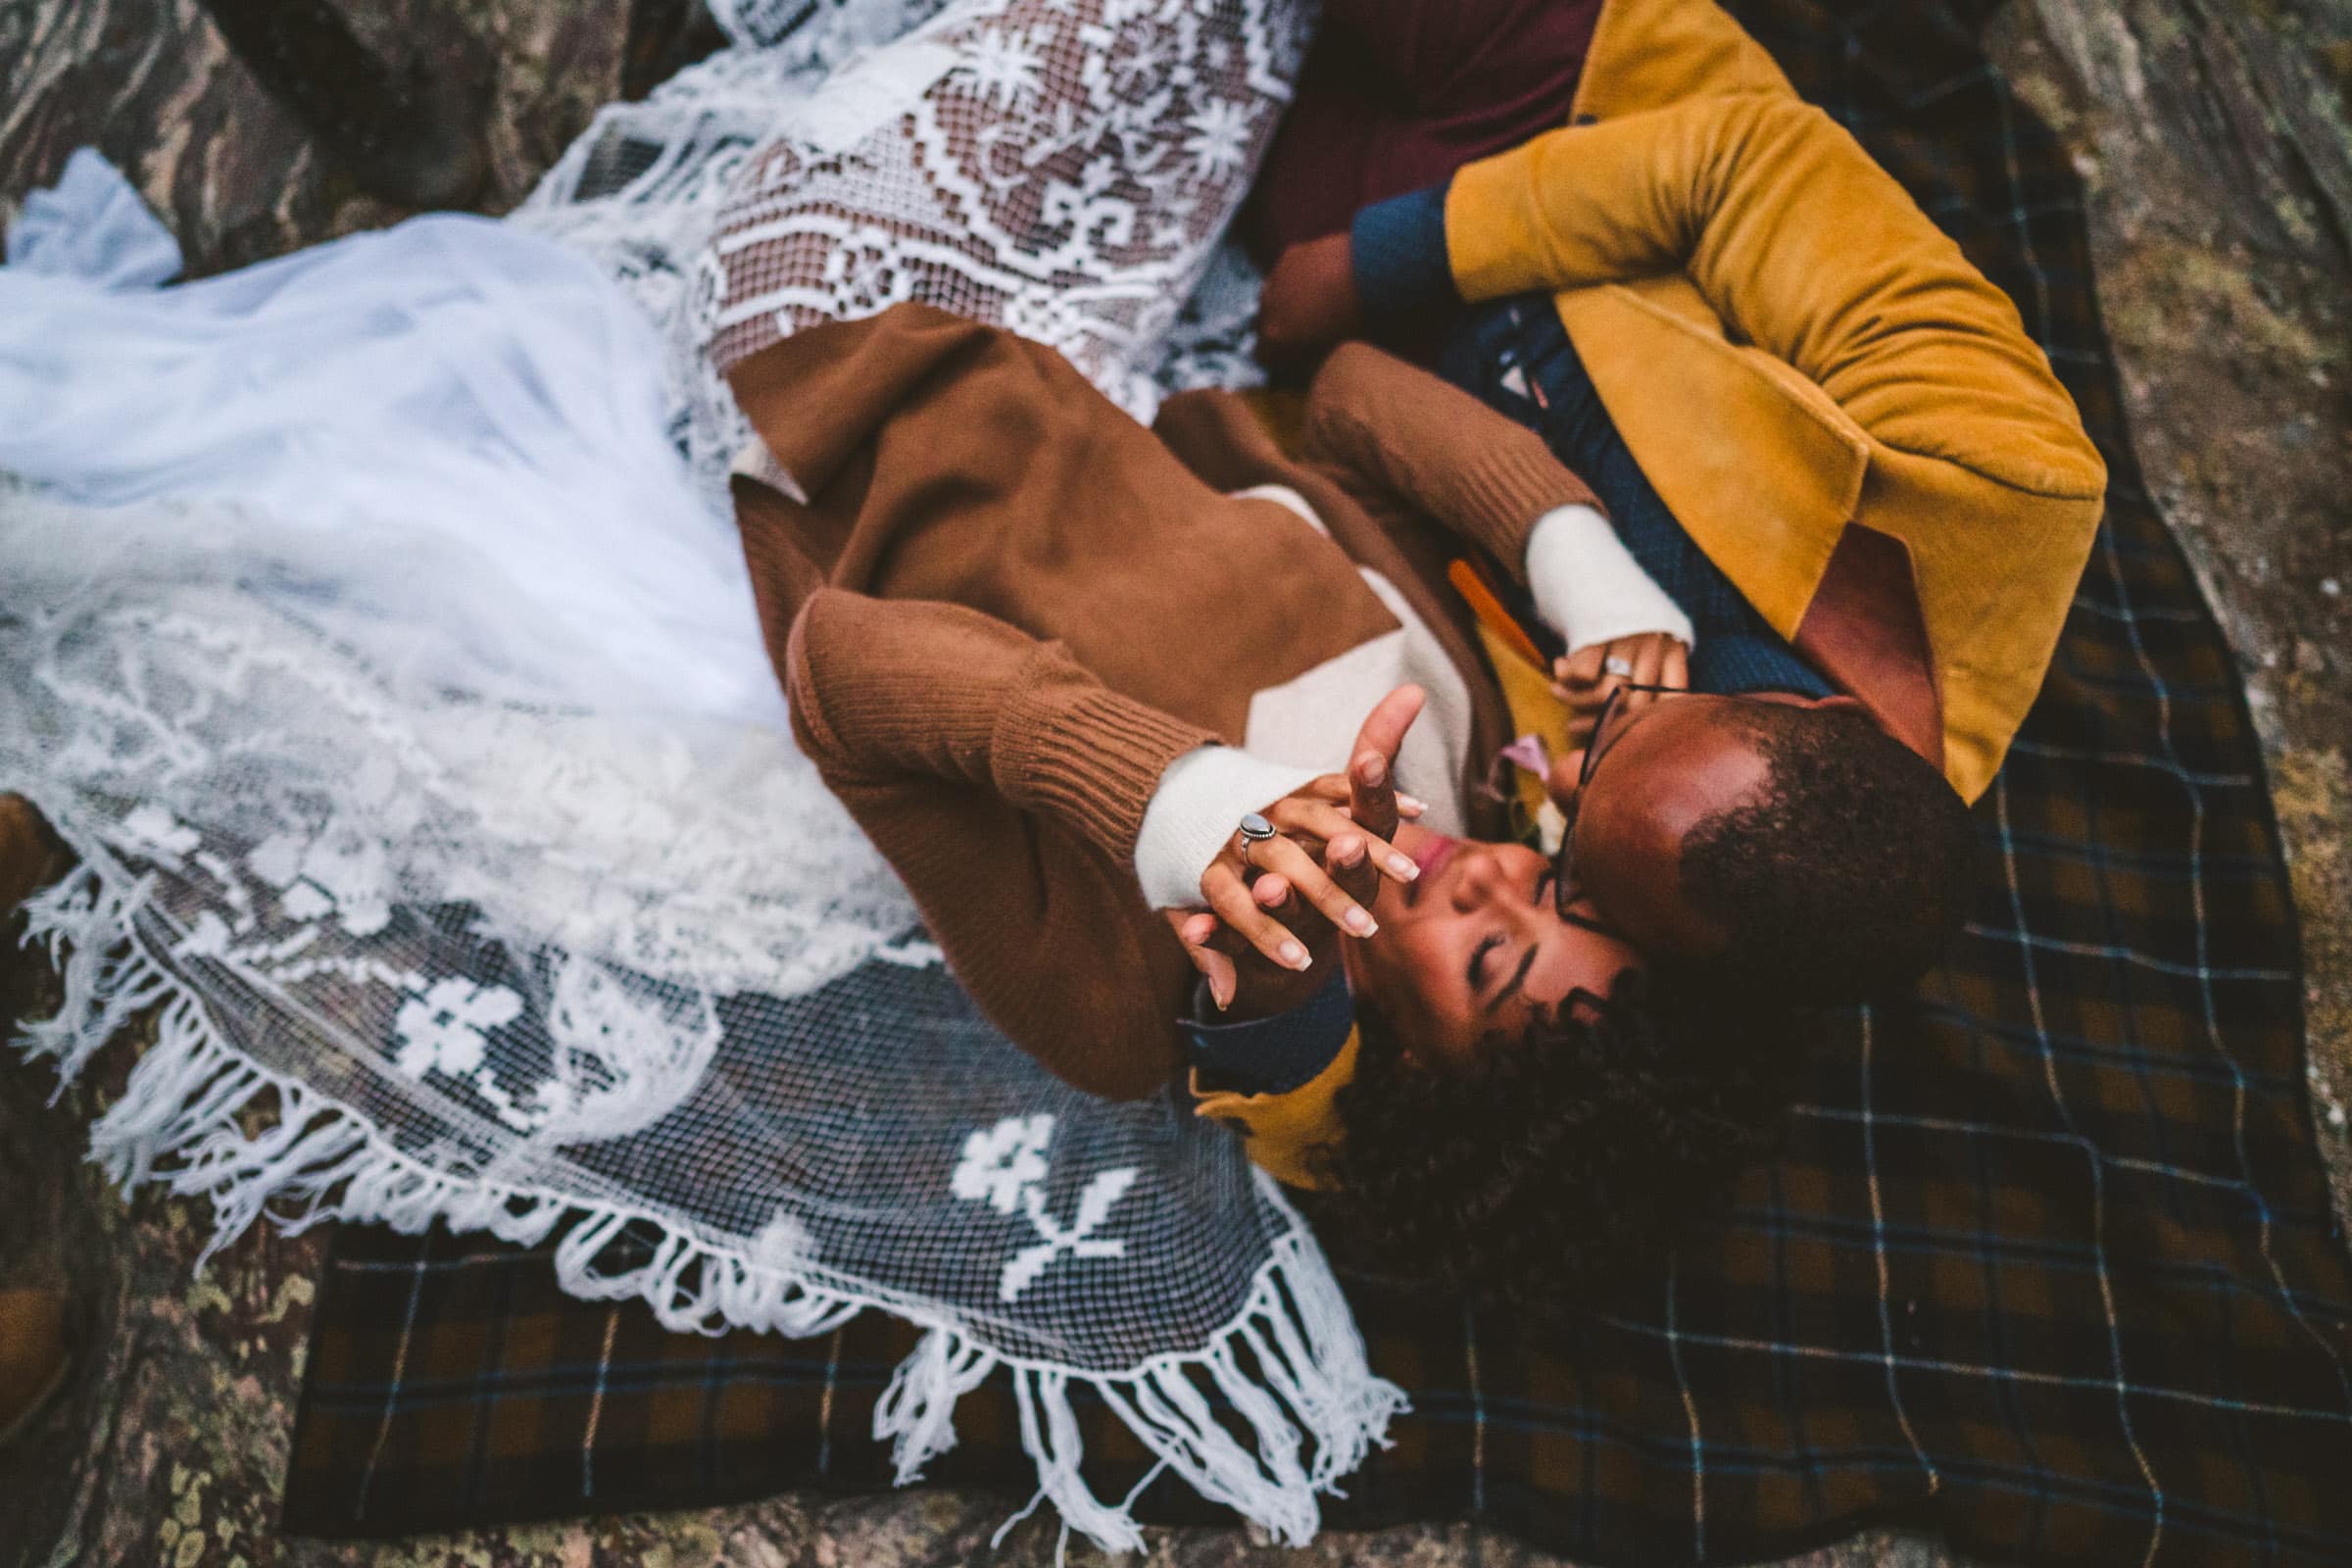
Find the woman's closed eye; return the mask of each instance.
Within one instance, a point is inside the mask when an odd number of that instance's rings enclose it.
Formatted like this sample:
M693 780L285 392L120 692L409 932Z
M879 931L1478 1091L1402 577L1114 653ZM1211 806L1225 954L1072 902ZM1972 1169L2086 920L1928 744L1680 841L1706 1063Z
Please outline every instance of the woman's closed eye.
M1530 943L1525 949L1517 964L1507 979L1483 1004L1484 1010L1492 1014L1520 990L1538 956L1539 944ZM1485 993L1491 968L1490 955L1506 945L1506 938L1498 934L1484 939L1473 952L1469 976L1474 997Z

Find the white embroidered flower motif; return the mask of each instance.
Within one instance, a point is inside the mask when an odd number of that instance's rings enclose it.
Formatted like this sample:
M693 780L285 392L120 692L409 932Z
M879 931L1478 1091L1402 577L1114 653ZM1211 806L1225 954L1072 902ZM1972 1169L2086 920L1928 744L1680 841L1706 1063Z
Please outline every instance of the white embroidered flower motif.
M521 998L506 987L477 985L460 977L435 981L420 997L412 995L397 1012L393 1026L401 1045L394 1061L401 1070L418 1079L431 1070L459 1077L471 1074L483 1063L486 1031L512 1021L522 1012Z
M1124 1239L1098 1239L1096 1233L1140 1173L1132 1166L1098 1173L1082 1192L1072 1221L1065 1227L1047 1211L1044 1185L1050 1168L1044 1152L1053 1133L1055 1118L1049 1112L1026 1117L1005 1117L993 1127L968 1133L950 1184L953 1195L963 1201L985 1201L1001 1215L1021 1212L1040 1240L1007 1259L1000 1277L999 1300L1012 1303L1059 1257L1112 1258L1125 1256Z
M987 30L971 42L966 59L956 69L970 81L977 96L987 103L1002 100L1006 107L1017 109L1034 96L1041 85L1043 65L1035 29L1017 34L1009 31Z
M1111 1208L1140 1175L1136 1167L1122 1167L1099 1173L1081 1193L1076 1214L1066 1229L1046 1212L1042 1191L1033 1187L1024 1194L1025 1214L1042 1241L1019 1252L1004 1265L1000 1282L1000 1301L1013 1302L1057 1258L1065 1254L1078 1258L1124 1258L1125 1239L1096 1239L1094 1233L1102 1225Z
M246 864L258 876L279 891L281 910L292 920L309 921L331 917L353 938L374 935L390 923L389 872L381 846L354 835L338 834L331 828L314 839L294 834L276 834L256 847L246 856Z
M1088 107L1113 130L1126 129L1148 141L1155 127L1152 115L1122 114L1121 110L1167 109L1177 84L1174 80L1194 29L1180 17L1174 32L1157 18L1143 15L1115 17L1106 12L1102 25L1082 25L1076 34L1086 49L1078 74Z
M119 825L119 835L125 846L174 864L201 845L201 835L178 821L170 811L151 804L142 804L127 814Z
M1196 109L1187 122L1193 132L1184 146L1193 157L1198 178L1206 182L1240 172L1248 162L1248 148L1252 126L1251 117L1244 106L1230 101L1212 100Z
M988 1130L975 1130L966 1137L960 1158L950 1179L953 1196L964 1201L985 1201L1000 1214L1010 1215L1021 1207L1025 1193L1044 1182L1050 1169L1043 1153L1052 1134L1055 1118L1049 1112L1025 1117L1005 1117Z

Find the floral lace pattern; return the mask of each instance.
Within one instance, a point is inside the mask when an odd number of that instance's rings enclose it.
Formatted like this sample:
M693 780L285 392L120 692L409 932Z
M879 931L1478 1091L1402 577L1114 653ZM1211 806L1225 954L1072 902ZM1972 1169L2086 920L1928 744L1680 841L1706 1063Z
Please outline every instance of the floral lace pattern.
M869 315L902 300L924 300L959 315L998 321L1059 350L1110 395L1141 414L1152 407L1161 353L1181 309L1204 274L1290 92L1312 9L1294 0L984 0L955 7L920 31L831 79L789 129L743 163L695 303L721 368L811 322Z
M964 1140L961 1156L951 1177L951 1193L960 1200L985 1203L1001 1215L1022 1214L1040 1240L1006 1259L1000 1277L998 1299L1014 1303L1052 1263L1065 1255L1077 1259L1122 1259L1127 1255L1124 1239L1098 1237L1113 1206L1142 1174L1138 1167L1122 1167L1094 1173L1079 1197L1075 1213L1066 1227L1049 1213L1044 1188L1052 1169L1046 1155L1055 1119L1048 1112L1022 1117L1006 1117L988 1130L975 1130Z
M301 619L212 582L200 562L153 556L77 587L33 565L43 536L88 517L0 490L0 554L30 592L0 610L0 766L88 850L92 873L136 896L126 936L228 1024L257 1066L322 1090L381 1133L393 1151L446 1171L526 1173L579 1195L627 1190L635 1206L758 1254L788 1229L794 1257L821 1256L865 1285L908 1289L951 1255L897 1251L828 1212L897 1194L911 1218L975 1202L1007 1223L979 1306L1039 1295L1050 1265L1123 1257L1110 1211L1148 1167L1103 1151L1165 1121L1164 1105L1090 1112L980 1021L943 971L895 880L783 735L580 714L404 689ZM901 1148L940 1126L976 1126L954 1162L893 1171L881 1189L869 1151ZM1220 1179L1245 1230L1259 1223L1244 1171ZM1058 1126L1097 1142L1085 1159L1048 1160ZM1084 1354L1119 1357L1114 1335ZM1225 1281L1229 1312L1247 1278Z

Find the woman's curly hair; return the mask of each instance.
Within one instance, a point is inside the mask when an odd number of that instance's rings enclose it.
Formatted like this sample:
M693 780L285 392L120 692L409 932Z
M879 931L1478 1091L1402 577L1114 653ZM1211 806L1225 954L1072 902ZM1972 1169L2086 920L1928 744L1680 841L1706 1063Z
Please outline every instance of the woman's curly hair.
M1410 1289L1425 1289L1524 1312L1557 1311L1586 1303L1658 1260L1693 1215L1718 1204L1732 1177L1777 1145L1799 1068L1798 1018L1786 1010L1715 1006L1631 968L1618 976L1605 999L1579 990L1517 1042L1490 1039L1467 1065L1435 1069L1410 1060L1391 1025L1360 1003L1358 1073L1335 1101L1345 1139L1319 1153L1325 1188L1307 1200L1318 1230L1342 1269Z

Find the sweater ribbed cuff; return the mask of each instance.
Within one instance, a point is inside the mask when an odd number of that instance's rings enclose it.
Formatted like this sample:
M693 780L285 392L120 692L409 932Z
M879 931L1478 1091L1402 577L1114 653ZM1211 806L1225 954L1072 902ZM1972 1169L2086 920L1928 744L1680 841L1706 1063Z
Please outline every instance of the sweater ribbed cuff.
M1376 329L1386 319L1437 304L1456 302L1446 243L1445 183L1359 209L1350 226L1350 264L1360 311Z
M1176 759L1217 739L1205 730L1095 684L1075 689L1057 684L1024 689L1004 704L991 744L1002 787L1013 804L1064 820L1116 861L1131 864L1142 820L1162 774Z
M1451 524L1485 549L1508 571L1520 572L1534 528L1544 517L1569 508L1588 508L1597 515L1600 509L1591 490L1571 473L1530 433L1528 441L1499 441L1466 457L1458 471L1448 478L1460 514Z

